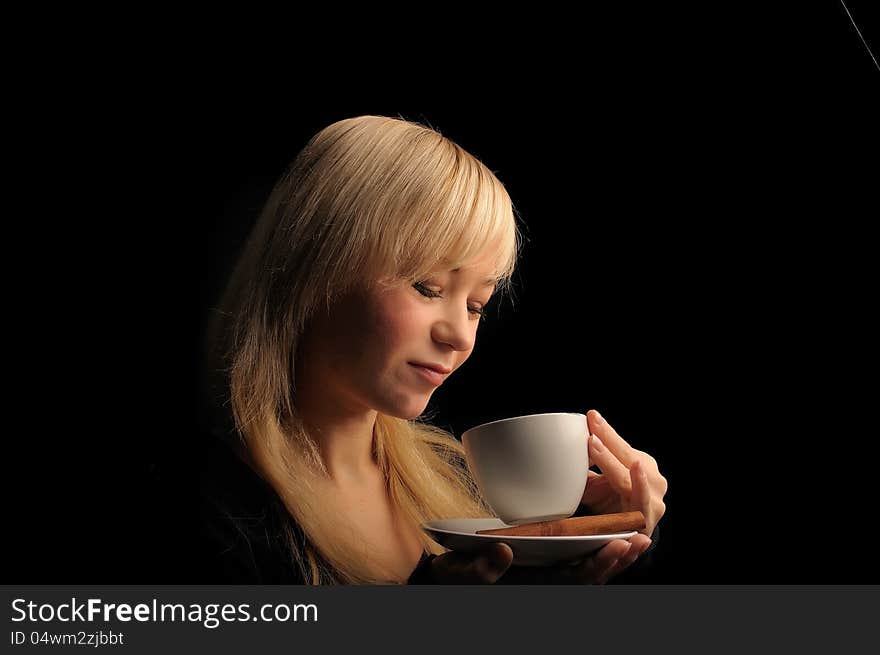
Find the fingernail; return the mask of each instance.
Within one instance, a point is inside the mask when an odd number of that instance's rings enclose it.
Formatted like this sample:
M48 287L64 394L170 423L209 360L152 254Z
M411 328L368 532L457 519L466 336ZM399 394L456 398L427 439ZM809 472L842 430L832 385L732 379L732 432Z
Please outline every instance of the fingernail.
M592 445L596 451L601 452L602 450L602 444L598 437L596 435L592 435L591 442Z
M595 410L595 412L594 416L596 420L596 422L601 424L604 420L602 416L598 411L599 410Z

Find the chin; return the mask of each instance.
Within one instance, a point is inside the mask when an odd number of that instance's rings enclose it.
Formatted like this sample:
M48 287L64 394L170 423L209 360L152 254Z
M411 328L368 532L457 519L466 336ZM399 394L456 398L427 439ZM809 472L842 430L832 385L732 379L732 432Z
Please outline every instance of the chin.
M387 407L382 413L391 416L407 420L413 420L418 418L423 414L427 407L427 399L423 402L411 402L403 404L394 404Z
M407 420L414 420L419 418L424 412L427 406L427 404L419 409L394 414L396 417Z

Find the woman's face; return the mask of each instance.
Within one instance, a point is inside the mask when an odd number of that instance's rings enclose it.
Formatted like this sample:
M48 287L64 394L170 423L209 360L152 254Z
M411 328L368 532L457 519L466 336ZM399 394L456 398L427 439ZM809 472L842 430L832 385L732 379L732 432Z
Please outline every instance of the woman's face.
M374 287L353 292L335 304L329 312L315 318L301 343L297 359L296 387L308 389L310 397L317 389L339 412L358 413L373 409L392 416L410 419L418 417L424 410L432 393L448 374L435 381L414 363L437 365L452 373L465 362L474 348L481 312L495 288L487 279L493 270L491 258L483 256L470 266L455 270L439 271L415 287L402 282L389 291Z

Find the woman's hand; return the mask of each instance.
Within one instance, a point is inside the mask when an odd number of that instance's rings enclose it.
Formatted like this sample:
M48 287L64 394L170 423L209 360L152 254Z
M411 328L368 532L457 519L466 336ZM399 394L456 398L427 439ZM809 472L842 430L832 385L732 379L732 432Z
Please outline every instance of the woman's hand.
M450 551L438 556L431 561L430 569L432 581L436 584L493 584L510 568L513 558L513 553L509 546L499 542L490 544L484 549L478 552L471 553L460 551Z
M598 466L602 472L588 471L588 479L581 503L592 513L599 514L632 511L641 511L645 518L646 526L641 532L649 537L665 512L664 497L668 487L666 479L660 474L656 460L645 452L634 449L602 418L598 411L592 409L587 415L589 435L589 462Z
M435 584L563 584L604 584L607 580L632 564L651 545L651 539L639 533L628 540L616 539L608 543L576 564L563 564L552 566L511 566L513 553L509 546L500 542L494 543L482 551L474 553L451 551L437 557L431 562L431 575Z
M611 541L575 564L560 564L552 566L511 566L503 576L498 580L498 584L588 584L601 585L634 563L638 557L646 551L651 543L651 539L641 534L637 534L627 540L617 539Z
M645 452L632 448L594 409L587 413L590 463L598 466L602 472L588 471L588 479L581 503L593 514L639 511L645 516L646 527L628 540L615 539L575 564L544 567L530 566L512 566L513 554L508 545L498 542L477 553L452 551L436 557L431 564L431 574L437 584L603 584L631 565L647 550L651 543L650 535L665 512L664 497L668 487L666 479L660 474L656 460Z

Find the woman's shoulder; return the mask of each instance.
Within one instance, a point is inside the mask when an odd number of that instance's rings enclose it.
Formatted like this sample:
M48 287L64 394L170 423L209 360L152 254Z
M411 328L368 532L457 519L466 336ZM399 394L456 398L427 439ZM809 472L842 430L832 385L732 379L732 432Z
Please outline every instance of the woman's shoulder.
M298 584L303 582L288 544L289 535L296 533L298 529L273 490L243 461L238 457L229 443L213 435L205 435L200 448L200 462L198 483L199 535L199 579L206 583Z

